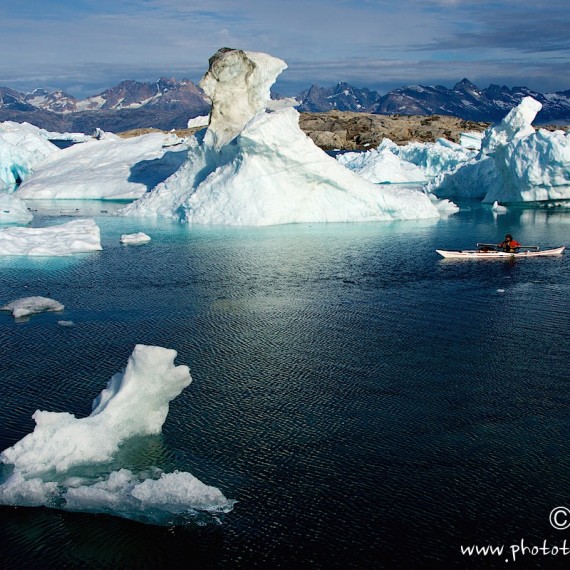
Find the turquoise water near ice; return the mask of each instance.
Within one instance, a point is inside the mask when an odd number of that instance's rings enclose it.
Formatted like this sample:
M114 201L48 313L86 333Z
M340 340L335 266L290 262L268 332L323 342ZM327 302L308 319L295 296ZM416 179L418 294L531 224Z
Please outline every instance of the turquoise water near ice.
M60 259L0 258L0 304L29 295L50 296L66 305L64 313L44 313L18 323L7 313L0 313L0 450L9 447L33 429L34 410L69 411L82 418L111 375L123 368L135 343L154 344L178 350L177 363L189 365L194 382L173 402L161 436L137 440L123 450L128 464L189 471L238 502L221 520L166 529L99 514L78 514L38 508L0 508L0 558L4 568L340 568L503 567L504 559L468 559L459 552L462 544L560 544L569 531L554 531L548 521L552 507L570 504L569 290L569 257L473 261L442 260L435 248L469 248L479 241L499 242L507 231L524 244L545 246L568 245L570 214L567 210L511 208L507 214L495 217L488 206L466 201L460 213L445 220L365 224L305 224L260 228L197 228L166 222L111 217L113 204L89 203L89 212L101 227L103 252ZM59 212L80 214L86 206L67 203L38 209L36 225L70 220ZM144 230L153 240L142 246L121 246L120 235ZM545 568L567 565L567 559L537 556L527 562ZM73 321L73 327L58 327L57 320Z

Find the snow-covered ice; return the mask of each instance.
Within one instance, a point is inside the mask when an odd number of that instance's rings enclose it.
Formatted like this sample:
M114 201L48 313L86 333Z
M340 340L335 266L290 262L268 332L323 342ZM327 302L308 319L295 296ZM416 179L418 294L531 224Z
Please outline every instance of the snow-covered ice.
M40 296L32 296L14 300L0 307L0 311L10 311L15 318L19 318L26 317L30 315L48 311L56 312L64 310L64 305L53 299Z
M439 218L438 209L423 192L412 189L379 187L350 171L320 149L303 133L298 124L299 114L292 106L269 113L264 110L269 99L269 88L285 65L282 61L265 54L236 50L220 51L210 61L210 70L200 84L213 101L209 128L190 139L188 158L182 167L169 178L139 199L120 210L121 215L175 218L189 223L257 226L301 222L341 222Z
M131 234L123 234L120 239L120 242L124 244L140 244L147 243L152 240L148 235L142 232L139 232Z
M48 157L20 186L16 192L17 196L26 200L45 199L78 199L131 200L139 197L175 171L184 162L186 147L184 142L173 134L151 133L141 136L125 139L114 136L90 141L61 150Z
M0 192L0 224L26 224L33 219L33 215L29 210L26 203L12 193L4 192Z
M74 254L101 250L100 230L93 219L77 219L63 224L39 228L33 227L8 227L0 230L0 255L56 256L65 256Z
M423 183L427 182L424 172L413 163L401 159L388 148L382 147L364 152L352 152L340 154L336 157L338 162L371 182L384 184L393 183Z
M467 149L472 150L480 150L483 136L483 133L477 132L466 132L460 134L460 145Z
M187 123L187 127L190 128L204 127L208 126L209 121L209 117L210 116L207 115L203 116L199 116L189 119Z
M219 489L205 484L188 472L165 473L154 465L146 466L138 472L115 465L118 452L132 438L160 433L169 411L169 404L192 380L187 366L174 364L177 351L155 346L136 345L123 372L116 373L93 402L91 415L80 419L67 412L36 411L33 415L35 430L0 454L0 460L14 470L0 485L0 504L11 505L55 507L66 510L107 513L157 524L173 524L178 516L186 520L201 511L217 513L231 511L234 501L226 499Z
M340 154L336 157L339 162L363 177L377 183L399 183L406 182L427 183L446 173L452 172L460 167L477 154L461 146L441 138L434 143L423 143L413 142L400 146L385 137L378 147L365 152L353 152Z

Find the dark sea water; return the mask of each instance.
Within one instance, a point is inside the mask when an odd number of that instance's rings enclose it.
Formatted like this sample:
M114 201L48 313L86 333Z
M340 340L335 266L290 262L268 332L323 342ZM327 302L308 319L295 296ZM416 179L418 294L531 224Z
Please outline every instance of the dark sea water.
M441 568L568 567L570 556L528 553L513 564L510 545L562 546L570 530L553 530L548 517L554 506L570 506L570 255L512 261L456 261L440 259L435 248L468 248L481 241L499 242L507 231L524 244L546 246L569 245L570 211L512 209L495 218L489 207L467 201L459 214L441 221L362 224L306 224L259 228L191 228L172 223L95 216L102 233L103 252L62 259L0 258L0 304L31 295L50 296L66 305L63 313L44 313L16 323L9 313L0 313L0 450L12 445L33 429L32 413L37 409L89 415L92 400L115 372L121 371L137 342L177 349L177 364L188 364L194 381L172 404L161 436L142 439L132 451L141 463L190 472L237 502L233 510L216 521L168 528L153 526L109 516L33 508L0 507L0 563L3 568ZM503 556L462 556L461 545L504 545ZM142 230L153 239L144 246L121 246L119 236ZM36 225L66 221L38 214ZM57 320L73 320L73 327L58 327Z

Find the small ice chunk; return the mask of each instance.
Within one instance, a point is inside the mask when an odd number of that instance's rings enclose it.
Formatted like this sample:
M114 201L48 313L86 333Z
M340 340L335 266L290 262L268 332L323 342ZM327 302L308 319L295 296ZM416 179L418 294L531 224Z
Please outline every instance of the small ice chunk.
M148 235L142 232L130 234L123 234L120 239L120 242L124 244L138 244L147 243L152 240Z
M492 206L492 208L493 212L498 213L505 213L507 212L507 208L506 207L499 204L498 201L495 201Z
M13 316L17 318L25 317L30 315L47 311L61 311L64 309L64 305L57 301L46 297L38 296L32 296L15 300L1 307L0 310L12 312Z

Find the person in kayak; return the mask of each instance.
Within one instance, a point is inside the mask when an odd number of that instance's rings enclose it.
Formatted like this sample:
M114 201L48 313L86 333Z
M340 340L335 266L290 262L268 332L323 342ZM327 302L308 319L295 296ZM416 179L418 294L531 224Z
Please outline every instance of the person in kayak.
M506 252L513 252L522 245L517 241L513 239L511 234L506 234L505 239L499 244L496 246L500 248Z

